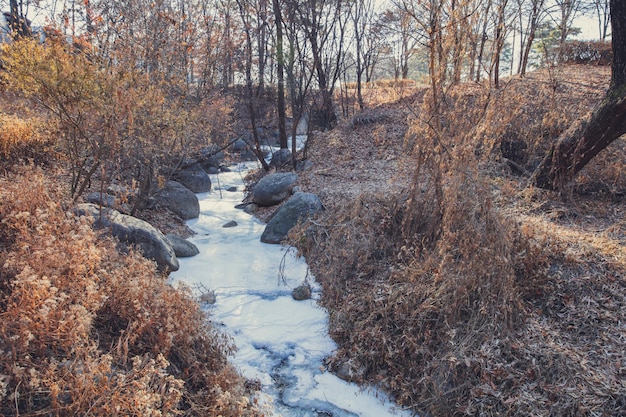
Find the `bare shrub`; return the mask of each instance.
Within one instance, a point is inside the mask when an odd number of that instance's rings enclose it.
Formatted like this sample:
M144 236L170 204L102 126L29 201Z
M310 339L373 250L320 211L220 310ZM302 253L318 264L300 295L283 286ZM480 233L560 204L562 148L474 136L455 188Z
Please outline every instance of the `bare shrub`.
M504 82L498 92L479 86L442 87L439 105L434 105L432 89L420 107L414 107L404 145L409 155L402 166L414 168L411 187L382 195L363 193L347 203L335 194L331 209L292 235L323 287L323 302L330 314L330 332L340 347L327 366L349 379L376 384L391 392L397 401L421 414L437 416L618 415L624 407L625 388L619 382L624 369L610 364L623 362L623 302L625 269L619 191L612 196L616 204L598 204L597 193L591 201L550 202L546 195L525 187L500 164L502 138L512 134L525 143L529 167L535 157L573 119L582 115L601 97L605 69L594 67L582 73L567 67ZM623 142L618 141L613 153L581 178L581 186L592 177L603 180L614 191L623 173Z
M22 162L32 161L39 164L45 163L52 159L52 152L54 148L54 144L50 137L49 132L53 123L38 117L22 118L12 114L0 113L0 159L4 165L9 165Z
M407 138L415 170L411 188L404 193L386 198L363 194L352 204L317 221L317 227L307 231L299 243L305 256L324 259L313 272L324 285L323 300L331 312L331 333L341 345L339 353L328 362L335 370L348 366L355 380L379 383L391 392L401 404L442 415L454 415L459 404L472 398L471 391L483 381L479 352L498 338L511 338L515 327L524 321L526 313L518 280L521 275L531 282L544 265L539 260L529 261L529 251L517 228L495 208L488 183L479 174L479 167L491 154L493 144L506 123L492 123L503 116L493 104L489 92L478 88L451 90L440 110L433 109L431 100L426 99L420 112L415 113ZM436 111L437 115L430 118L422 117Z
M558 63L563 64L581 64L600 65L607 66L611 65L612 59L612 52L611 43L606 41L569 41L560 45L555 52L558 59Z
M135 181L140 194L133 212L156 190L158 176L167 177L181 164L184 158L211 142L210 136L229 133L232 103L227 99L208 98L200 103L179 91L179 80L157 73L146 74L135 68L122 67L110 62L98 62L95 56L86 54L59 40L40 44L27 39L4 46L3 59L7 70L2 75L9 89L31 99L46 109L59 126L60 136L57 144L60 152L67 164L70 175L70 194L76 199L87 189L97 175L101 181L110 181L114 178L129 185Z

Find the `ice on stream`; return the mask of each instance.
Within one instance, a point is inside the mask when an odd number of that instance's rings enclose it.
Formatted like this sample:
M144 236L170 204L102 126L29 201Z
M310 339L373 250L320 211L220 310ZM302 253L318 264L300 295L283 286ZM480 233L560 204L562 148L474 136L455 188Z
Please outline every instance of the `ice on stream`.
M197 195L200 201L200 217L187 223L197 234L189 239L201 250L197 256L180 260L180 269L171 275L173 282L184 282L193 288L198 286L215 291L216 303L209 307L211 320L232 336L238 349L231 361L245 377L260 380L263 392L273 405L275 415L304 417L327 416L339 417L350 416L411 416L409 412L397 410L382 393L362 389L354 384L348 383L323 370L323 359L331 355L336 346L328 334L328 316L326 310L317 305L321 289L309 273L305 260L296 258L294 249L283 246L261 243L260 238L265 224L243 211L233 208L243 200L243 176L256 164L246 163L233 168L232 172L212 176L213 191ZM303 283L306 278L313 288L313 299L296 302L291 296L291 290ZM227 229L222 226L233 219L238 225ZM225 191L230 187L237 187L237 192Z

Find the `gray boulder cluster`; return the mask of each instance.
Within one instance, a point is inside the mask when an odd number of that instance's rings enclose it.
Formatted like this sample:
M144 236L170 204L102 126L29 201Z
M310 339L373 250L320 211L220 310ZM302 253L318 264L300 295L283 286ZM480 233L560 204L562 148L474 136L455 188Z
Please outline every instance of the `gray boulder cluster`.
M145 257L154 260L161 270L176 271L179 267L178 258L194 256L200 252L193 243L172 234L165 235L147 222L123 213L113 208L124 207L124 202L134 197L132 192L121 187L111 186L106 193L91 193L85 196L86 203L77 205L76 213L82 216L92 216L94 228L105 229L120 242L121 249L126 250L131 246L140 250ZM269 174L253 186L251 196L253 203L243 206L247 212L253 212L253 207L268 207L283 203L268 222L261 238L261 242L277 244L281 242L295 225L324 209L317 195L296 191L293 187L297 181L297 174L290 172ZM192 219L199 216L199 201L195 193L210 192L212 186L209 173L217 173L223 168L220 164L224 154L207 149L195 159L186 162L154 197L151 202L153 206L167 208L184 220ZM223 227L237 227L237 222L227 222ZM234 143L241 150L245 149L244 143Z
M128 215L123 214L113 209L98 206L92 203L84 203L78 205L76 210L77 214L82 216L89 215L93 217L93 227L96 229L109 229L111 234L119 240L120 244L126 247L131 246L137 247L145 257L155 261L160 269L167 269L171 271L175 271L179 269L179 263L175 252L171 244L163 234L147 222Z
M123 206L121 202L133 197L133 192L120 187L110 186L106 193L91 193L85 196L86 203L77 205L76 213L80 215L90 215L94 218L93 227L99 229L107 229L111 235L118 239L123 250L133 246L140 250L145 257L154 260L161 270L177 271L179 267L178 258L194 256L200 252L193 243L172 234L164 235L149 223L129 215L123 214L112 208ZM216 154L208 150L196 160L188 161L165 185L155 196L152 202L155 207L166 207L185 221L199 216L199 203L196 193L210 192L212 184L206 169L218 169L224 154Z

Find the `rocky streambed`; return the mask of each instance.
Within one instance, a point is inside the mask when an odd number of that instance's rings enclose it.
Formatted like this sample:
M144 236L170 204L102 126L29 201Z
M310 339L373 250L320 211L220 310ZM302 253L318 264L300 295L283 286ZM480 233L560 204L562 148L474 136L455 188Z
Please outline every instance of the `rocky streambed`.
M365 389L342 380L324 370L324 359L331 355L336 346L328 334L328 314L316 301L320 295L320 287L309 273L304 259L295 256L295 249L280 245L260 242L266 225L252 215L236 208L244 197L243 177L256 164L246 163L231 167L231 172L212 175L214 188L211 192L198 194L200 205L200 216L186 223L197 233L189 240L199 248L199 254L193 257L180 259L180 269L170 275L173 283L183 282L203 292L204 307L209 310L211 320L233 338L238 349L231 361L247 378L259 380L263 394L261 400L266 402L276 415L289 416L364 416L411 415L397 410L380 392ZM311 299L295 300L292 290L303 285L311 287Z

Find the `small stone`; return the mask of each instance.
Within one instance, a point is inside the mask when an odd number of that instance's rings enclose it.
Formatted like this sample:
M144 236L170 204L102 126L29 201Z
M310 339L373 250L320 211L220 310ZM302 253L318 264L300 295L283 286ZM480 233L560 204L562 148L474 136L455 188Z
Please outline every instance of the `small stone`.
M212 305L216 303L216 296L214 291L208 291L200 296L200 301L204 302L205 303L210 304Z
M232 220L222 226L225 228L230 228L235 227L239 224L236 221Z
M252 204L248 204L244 209L244 213L245 212L248 214L254 214L258 209L258 205L257 205L253 203Z
M239 189L235 186L231 186L226 189L226 191L231 192L235 192Z
M292 290L292 295L293 299L300 301L302 300L306 300L311 298L311 288L308 284L304 284L297 287Z

